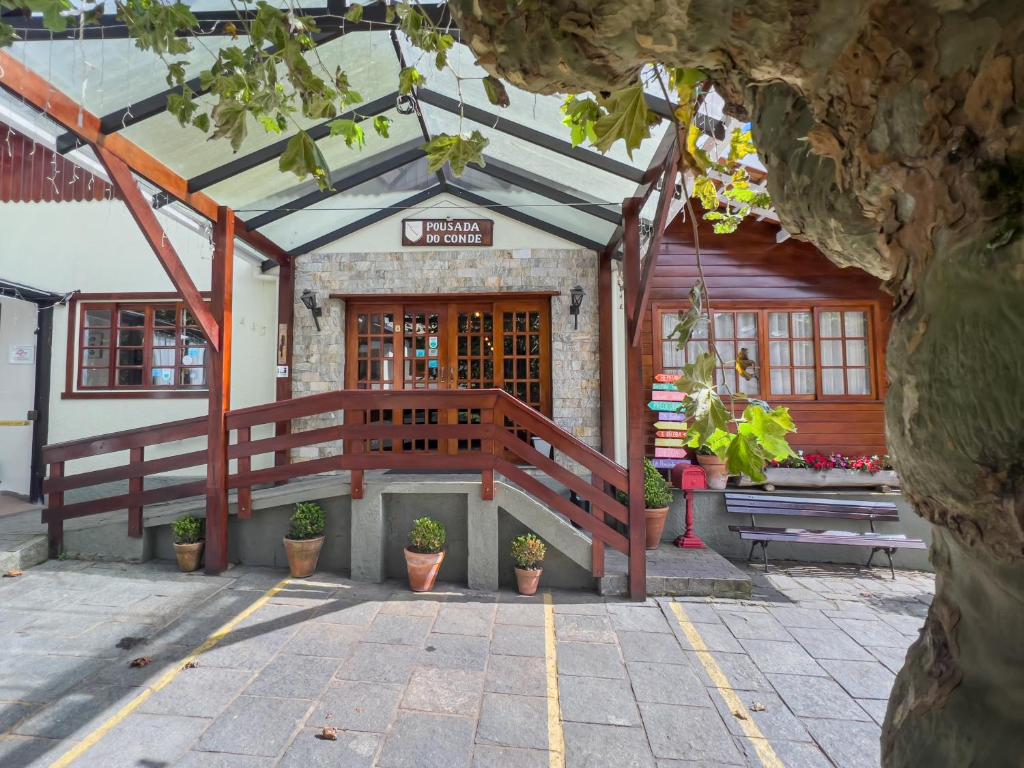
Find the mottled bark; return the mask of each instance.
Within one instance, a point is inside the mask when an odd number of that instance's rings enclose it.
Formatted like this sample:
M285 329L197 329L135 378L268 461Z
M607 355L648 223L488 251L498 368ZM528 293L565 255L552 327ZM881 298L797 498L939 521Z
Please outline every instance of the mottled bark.
M610 90L631 81L646 62L705 69L736 113L750 115L778 214L787 230L814 243L837 264L859 266L884 280L897 301L889 353L888 434L905 486L919 513L935 525L937 593L921 639L913 646L892 697L883 735L883 762L888 766L1019 766L1024 748L1024 416L1024 20L1020 0L903 2L766 0L637 0L460 0L453 2L465 37L486 69L525 89L542 93Z

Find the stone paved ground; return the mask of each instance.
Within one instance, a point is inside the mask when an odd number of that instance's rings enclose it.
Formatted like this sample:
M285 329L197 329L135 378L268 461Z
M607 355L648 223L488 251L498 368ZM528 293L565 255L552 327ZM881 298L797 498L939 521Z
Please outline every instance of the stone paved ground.
M879 727L894 674L916 635L931 597L931 576L901 571L896 581L848 568L780 564L767 579L759 574L753 600L659 599L641 605L579 593L553 593L550 613L542 600L458 590L416 597L396 583L369 586L326 575L292 583L237 623L195 666L172 675L189 653L221 625L253 605L282 577L278 571L238 568L219 578L178 574L172 567L50 562L0 585L0 767L49 766L70 753L78 758L59 765L147 768L315 768L322 765L427 768L553 766L549 747L562 737L568 767L761 766L775 757L785 766L877 767ZM558 696L549 698L548 669L557 669ZM335 742L315 738L325 725L337 729ZM143 668L129 668L128 661L143 655L154 661ZM125 638L147 638L129 650L115 647Z

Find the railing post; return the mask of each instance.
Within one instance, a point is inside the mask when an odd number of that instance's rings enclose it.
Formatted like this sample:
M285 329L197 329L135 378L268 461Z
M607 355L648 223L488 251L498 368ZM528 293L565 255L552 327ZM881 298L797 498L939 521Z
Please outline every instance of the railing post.
M591 569L593 578L602 578L605 574L605 543L596 536L592 536L592 551L591 549L592 561ZM608 522L608 516L604 513L600 511L596 511L592 502L591 505L591 515L595 517L601 522L607 524ZM598 493L603 492L604 483L592 474L591 477L591 484L594 485Z
M246 484L239 487L237 491L238 519L250 519L252 515L252 491L250 485ZM251 455L246 455L238 457L237 464L237 472L239 476L246 475L251 471ZM237 428L237 445L243 446L250 442L251 436L251 428L249 426Z
M48 544L48 557L53 558L58 558L63 550L63 519L52 519L47 522ZM64 491L47 493L47 510L62 510L64 503ZM64 461L50 463L49 476L52 479L64 478Z
M129 517L128 535L132 538L141 538L143 534L143 508L141 503L130 505L128 509ZM141 475L129 479L129 494L134 496L143 492L145 478ZM130 456L129 461L130 465L138 465L144 463L144 446L130 448Z
M635 336L630 326L639 297L641 274L639 215L639 200L632 198L623 202L624 229L624 254L623 265L627 329L627 455L629 514L628 532L629 550L628 582L630 598L643 601L646 597L645 500L644 495L645 411L641 349L639 345L632 343Z
M487 501L494 500L494 462L495 442L492 436L481 440L481 454L490 464L481 471L481 499ZM480 415L481 424L486 433L492 435L495 428L497 402L490 408L480 408Z
M365 494L364 479L364 471L360 469L351 469L350 474L351 499L356 500L363 499ZM348 424L351 417L351 423L361 425L366 423L366 416L365 411L345 411L344 421ZM353 441L345 441L343 450L349 453L357 454L363 452L365 445L363 440L359 439Z

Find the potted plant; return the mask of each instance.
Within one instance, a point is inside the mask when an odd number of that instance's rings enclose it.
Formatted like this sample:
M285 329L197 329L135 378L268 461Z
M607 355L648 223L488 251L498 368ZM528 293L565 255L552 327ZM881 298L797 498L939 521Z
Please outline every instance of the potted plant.
M543 569L542 564L546 554L546 546L540 538L530 533L518 536L512 540L511 554L514 562L519 594L530 596L536 594Z
M660 472L649 459L644 458L644 485L646 532L646 549L656 549L659 545L665 526L669 507L673 499L671 487Z
M203 520L194 516L186 516L172 523L172 531L174 539L174 548L180 570L184 572L193 572L199 568L204 543L203 534Z
M292 578L305 578L311 575L315 570L324 539L325 523L325 515L320 505L312 502L298 503L289 523L289 532L283 539Z
M445 556L446 530L443 524L429 517L422 517L413 521L413 527L409 534L409 545L404 549L410 588L415 592L427 592L433 589L442 563Z
M709 489L724 490L728 484L729 472L726 460L717 455L706 445L700 445L695 452L697 462L706 473Z

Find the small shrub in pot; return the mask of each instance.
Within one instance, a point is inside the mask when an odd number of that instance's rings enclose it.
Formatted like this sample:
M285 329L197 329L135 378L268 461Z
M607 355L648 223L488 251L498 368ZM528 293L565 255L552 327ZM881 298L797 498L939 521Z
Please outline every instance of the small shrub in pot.
M171 526L174 542L175 553L180 569L184 572L191 572L197 570L200 564L204 541L203 537L204 520L194 516L187 516L174 521Z
M409 533L408 544L405 551L410 588L415 592L426 592L433 589L445 554L446 530L443 524L429 517L422 517L413 521L413 527Z
M324 511L320 505L313 502L297 503L296 508L289 521L289 530L284 539L284 544L292 578L304 578L310 576L315 570L323 543L326 523Z
M519 593L525 595L532 595L536 593L539 585L539 580L543 570L542 565L546 555L546 546L542 539L531 533L515 537L512 542L511 552L516 574Z
M661 473L650 460L644 458L644 483L646 527L645 540L646 549L656 549L660 542L666 522L669 507L673 499L671 487Z

